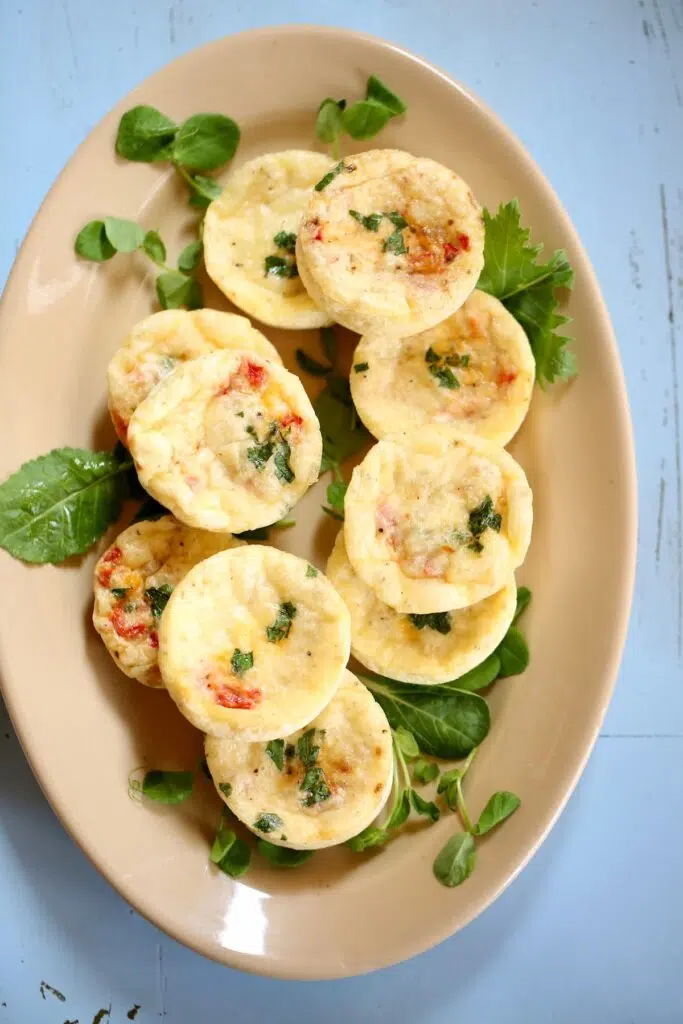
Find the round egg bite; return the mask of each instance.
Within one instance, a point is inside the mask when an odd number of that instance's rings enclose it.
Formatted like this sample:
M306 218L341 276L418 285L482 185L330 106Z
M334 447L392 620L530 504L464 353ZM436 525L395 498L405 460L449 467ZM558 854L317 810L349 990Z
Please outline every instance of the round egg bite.
M108 371L109 410L119 439L126 445L129 421L135 410L157 383L179 364L217 350L230 349L248 350L281 365L281 359L276 349L261 332L252 327L247 318L234 314L205 309L191 311L179 310L167 310L155 313L136 324L109 364Z
M424 332L398 340L379 332L362 338L355 352L350 380L354 404L365 425L378 439L400 432L410 434L427 426L437 426L445 432L463 435L474 435L504 445L514 436L526 416L531 399L535 375L535 362L526 333L498 299L476 289L460 308L446 320Z
M383 602L400 612L423 614L461 609L487 598L507 584L512 571L523 562L530 541L532 522L532 493L522 468L504 449L483 440L447 438L435 430L425 429L417 439L385 439L377 443L354 471L345 498L344 540L348 557L355 571Z
M314 185L332 165L328 156L308 151L291 150L260 156L232 171L223 185L221 195L211 203L206 213L203 235L205 265L209 275L224 294L238 307L262 322L277 327L291 329L317 328L331 324L330 318L314 302L306 291L297 270L294 248L302 213Z
M227 534L210 533L190 528L168 515L159 519L136 522L122 532L99 559L94 569L94 599L93 622L105 645L118 666L125 674L148 686L163 687L158 664L158 629L162 614L173 589L191 568L204 559L221 551L244 543Z
M159 383L132 415L127 437L141 483L147 491L185 523L205 529L238 533L268 525L280 519L318 478L323 443L318 422L300 379L280 366L249 352L216 352L180 365Z
M467 184L456 173L432 160L395 150L374 150L346 158L334 168L333 176L318 183L304 211L296 249L298 269L308 293L334 320L363 335L378 330L385 336L401 337L422 331L449 317L472 292L483 266L484 227L480 208Z
M339 532L327 565L327 574L349 609L351 616L351 649L354 656L372 672L403 682L417 684L437 684L455 680L477 666L495 650L504 637L514 617L516 606L516 586L512 573L504 586L489 597L465 608L429 614L402 614L380 601L372 590L355 572L346 553L343 530Z
M208 766L218 793L233 813L254 833L274 844L301 850L313 850L343 843L359 833L375 819L385 804L392 786L393 766L391 731L385 714L367 689L349 672L345 670L343 680L331 701L310 725L265 744L251 743L238 733L206 738L205 749Z
M253 545L233 551L223 552L197 565L175 590L164 613L159 634L161 672L167 689L183 714L199 729L211 735L225 735L234 731L249 740L268 740L287 735L312 721L328 703L338 687L350 652L350 622L348 609L326 577L300 558L270 547Z

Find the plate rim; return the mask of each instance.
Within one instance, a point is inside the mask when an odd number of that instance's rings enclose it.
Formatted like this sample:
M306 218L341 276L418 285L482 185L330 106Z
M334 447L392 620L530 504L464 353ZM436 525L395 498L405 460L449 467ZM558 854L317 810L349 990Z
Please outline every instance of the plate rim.
M0 689L23 753L43 793L65 830L90 862L122 898L156 928L209 959L254 974L293 980L328 980L361 975L399 963L428 950L455 934L486 910L516 878L540 848L562 812L580 779L596 741L616 684L626 642L634 589L637 555L638 501L635 443L625 375L609 313L592 262L568 214L550 182L522 142L480 96L437 65L402 46L384 38L344 27L303 23L263 26L225 35L206 42L157 67L110 108L90 130L59 172L34 214L12 266L0 299L0 351L4 351L9 303L25 264L30 260L37 241L41 214L54 202L56 190L68 174L72 164L109 130L109 122L136 102L144 102L144 90L158 76L187 61L195 60L198 53L255 40L276 41L283 36L326 36L369 45L392 52L437 77L471 103L533 175L535 185L540 184L553 207L553 215L582 258L582 273L586 275L599 305L607 353L616 385L618 433L624 444L624 459L620 467L623 489L627 499L623 510L625 545L621 590L615 600L618 610L611 633L608 665L603 674L602 698L594 707L586 726L587 737L580 755L562 784L563 794L546 822L535 833L524 855L513 871L471 905L453 929L445 917L441 927L424 928L417 948L399 958L378 956L376 962L360 970L317 971L300 964L298 969L267 954L245 953L212 945L210 939L191 941L165 917L164 908L148 907L126 892L126 881L113 877L88 849L86 836L73 830L67 803L60 799L29 754L29 742L5 679L2 630L0 621Z

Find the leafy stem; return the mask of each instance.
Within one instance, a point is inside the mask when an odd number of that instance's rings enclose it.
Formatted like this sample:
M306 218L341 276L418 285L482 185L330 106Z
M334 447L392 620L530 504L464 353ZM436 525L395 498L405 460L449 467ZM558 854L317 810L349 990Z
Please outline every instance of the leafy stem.
M466 806L462 788L462 782L470 767L476 755L478 747L475 747L468 756L456 781L456 806L466 831L473 835L474 827Z

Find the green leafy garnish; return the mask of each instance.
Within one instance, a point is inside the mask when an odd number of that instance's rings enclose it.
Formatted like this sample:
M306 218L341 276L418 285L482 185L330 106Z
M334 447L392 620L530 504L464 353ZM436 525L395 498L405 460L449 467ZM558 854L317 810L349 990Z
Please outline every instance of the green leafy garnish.
M414 789L410 789L410 798L413 809L419 814L428 818L434 823L438 821L440 817L440 808L432 801L427 801L418 793Z
M229 798L232 792L232 785L229 783L219 783L218 787L221 793L227 798Z
M298 276L298 269L296 263L282 257L275 255L270 255L265 257L264 264L265 272L265 276L276 276L284 278L292 278Z
M133 464L129 456L122 462L113 453L62 447L28 462L0 485L0 545L13 556L32 563L59 563L72 556L86 551L118 517L123 499L127 491L127 478Z
M433 872L435 876L444 886L455 887L463 883L472 873L476 864L476 849L474 840L469 832L461 832L456 834L449 839L436 858L433 865Z
M253 667L254 661L253 652L244 652L237 648L233 652L231 660L231 665L232 671L235 676L240 677L247 671Z
M441 684L445 687L470 692L478 691L492 684L500 674L500 659L497 654L493 653L476 667L457 679L447 683Z
M282 771L284 767L285 753L285 743L284 739L277 739L269 741L266 747L266 754L273 762L279 771Z
M439 775L439 768L435 761L428 761L423 758L418 758L412 766L413 776L414 782L424 785L434 781Z
M485 834L511 816L521 803L520 798L515 794L508 791L497 791L490 797L474 828L475 834L480 836Z
M146 772L141 784L141 790L144 795L157 802L172 805L178 804L188 798L192 793L194 777L191 771L177 771L151 770Z
M369 369L369 365L366 361L362 363L354 364L353 368L354 372L358 373L365 372Z
M299 789L304 793L304 806L309 807L326 800L331 796L331 790L326 779L322 768L315 766L307 769Z
M354 103L343 111L341 118L344 131L355 140L364 140L374 137L383 129L392 115L391 111L381 103L371 100L364 100Z
M294 253L296 245L297 235L293 232L288 232L281 230L273 237L273 241L276 247L284 250L290 253Z
M317 137L322 141L332 145L334 156L339 157L339 138L344 131L354 139L368 139L373 137L385 126L389 119L405 112L407 108L404 102L376 76L372 75L368 78L365 99L357 102L348 107L344 98L338 101L328 97L322 101L317 112L315 128Z
M82 258L90 261L103 262L113 257L116 251L106 235L104 220L93 220L84 226L76 237L74 245L76 254Z
M189 310L201 308L203 302L201 288L197 280L177 270L170 270L158 276L156 280L156 291L158 300L162 309L174 309L185 308Z
M233 878L241 877L249 868L251 857L251 850L245 841L237 837L234 831L221 823L210 852L210 860L225 873Z
M517 588L516 608L513 620L512 619L513 624L517 621L528 605L530 603L532 596L530 589L524 586L522 586Z
M301 349L296 349L295 356L298 364L301 369L315 377L323 377L332 372L332 367L324 365L316 360Z
M408 616L412 624L419 630L429 628L443 635L448 635L451 631L451 621L449 612L418 614L412 613Z
M557 332L568 323L568 318L558 313L557 288L573 288L574 276L565 250L556 250L546 264L537 261L543 245L529 245L529 228L521 228L519 202L515 199L502 205L494 216L484 209L485 236L484 267L476 287L498 298L526 331L536 360L536 375L541 387L558 379L569 379L577 373L575 357L566 347L570 339Z
M384 215L380 213L372 213L368 215L362 215L356 210L350 210L349 215L364 227L368 231L376 232L381 224Z
M399 749L404 756L410 758L414 758L418 756L420 751L416 740L413 734L403 726L399 725L394 731L394 740Z
M264 833L268 833L282 829L284 822L276 813L270 812L262 812L254 822L254 828Z
M128 588L122 588L114 587L116 588L111 588L110 592L118 599L122 599L126 597L128 593Z
M276 617L272 624L266 627L266 637L269 642L274 643L284 640L289 636L292 624L297 612L296 606L291 602L287 601L280 604L278 612Z
M319 575L319 570L315 567L313 565L309 564L306 571L306 577L312 578Z
M288 442L284 437L280 436L274 450L273 461L275 473L276 477L284 483L290 483L295 479L295 475L292 469L289 461L291 454L291 447Z
M527 668L530 660L529 649L525 638L518 628L512 626L509 630L496 651L501 663L499 675L503 677L520 674Z
M299 738L296 744L296 754L299 759L306 768L312 767L316 761L321 747L315 743L316 728L308 728Z
M309 850L296 850L285 847L275 845L265 840L259 839L257 842L257 849L270 863L278 867L295 867L300 865L312 857L315 851Z
M499 513L495 512L492 498L488 494L480 504L469 512L468 521L469 529L473 537L477 539L489 528L496 532L500 532L502 524L502 517Z
M192 273L197 269L203 253L203 241L200 239L188 244L181 252L178 258L177 265L179 270L186 273Z
M323 190L344 170L345 166L343 161L339 161L336 165L315 184L314 190L319 192Z
M159 619L174 589L172 585L168 584L164 584L159 587L151 587L145 590L145 596L151 608L153 617Z
M342 480L334 480L327 488L326 495L329 506L322 509L333 516L332 517L344 521L344 503L347 486Z

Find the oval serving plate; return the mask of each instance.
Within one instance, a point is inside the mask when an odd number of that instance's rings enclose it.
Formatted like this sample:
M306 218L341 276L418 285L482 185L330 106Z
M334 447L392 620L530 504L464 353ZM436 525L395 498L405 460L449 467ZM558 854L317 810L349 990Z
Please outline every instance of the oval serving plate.
M136 257L119 257L103 267L78 262L73 254L73 236L89 219L106 214L129 216L159 229L174 253L194 218L181 185L167 167L117 161L112 146L119 118L133 104L150 103L178 120L198 111L221 111L236 119L244 131L236 163L270 150L317 147L313 129L316 108L324 96L360 96L370 72L387 81L408 103L408 115L389 124L376 144L430 156L458 170L489 209L517 195L534 240L566 249L576 272L576 286L568 306L581 374L574 383L535 394L530 416L514 446L534 489L536 517L532 547L521 575L535 595L525 626L533 659L524 676L501 681L491 695L492 730L468 779L469 803L477 809L494 789L508 788L520 794L523 806L498 834L481 843L477 870L462 887L446 891L432 878L431 861L456 824L450 815L433 828L408 830L376 856L362 857L343 849L319 854L295 872L278 871L263 863L236 883L210 866L207 853L219 814L208 782L182 808L143 807L128 798L128 774L135 766L194 767L201 757L201 737L179 716L164 692L149 691L119 674L90 626L92 554L61 567L30 568L1 555L5 595L0 637L5 698L24 749L47 797L74 839L119 892L154 924L207 956L236 967L282 977L327 978L357 974L400 961L437 943L468 923L499 894L536 850L571 793L595 739L615 680L627 622L635 560L636 500L633 450L625 389L611 327L591 266L559 201L519 142L479 101L438 70L395 46L348 31L287 26L221 39L172 62L123 100L91 133L50 191L22 247L5 294L0 319L0 407L3 413L2 479L24 461L57 446L111 447L114 437L106 411L105 365L133 323L156 308L150 267ZM337 527L318 511L325 494L322 482L296 507L297 527L272 535L274 542L323 566ZM315 352L316 334L265 330L291 369L297 344ZM206 287L205 305L228 309L216 290ZM372 928L359 927L371 906Z

